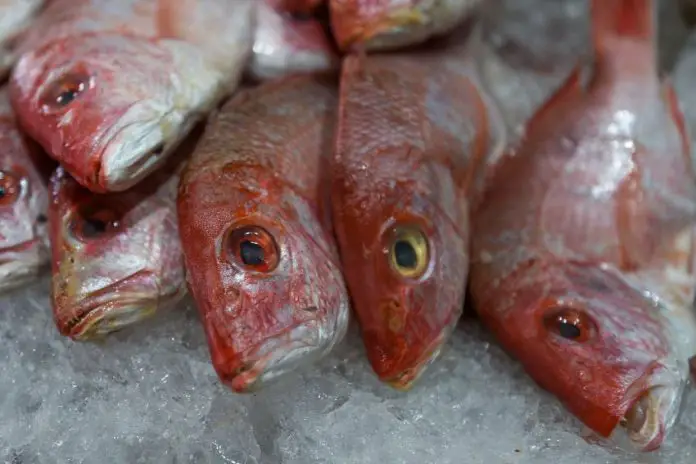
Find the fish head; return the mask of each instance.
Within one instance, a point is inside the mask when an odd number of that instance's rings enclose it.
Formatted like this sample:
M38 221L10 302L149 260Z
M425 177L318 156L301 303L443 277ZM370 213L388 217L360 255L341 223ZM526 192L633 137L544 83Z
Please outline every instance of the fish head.
M372 186L364 197L349 199L348 204L338 208L342 223L342 257L352 299L360 324L369 360L378 377L395 388L403 390L410 388L424 371L437 357L462 313L469 262L468 247L469 226L467 198L455 189L451 172L443 165L420 162L423 158L412 150L395 149L381 152L379 156L391 169L366 173L371 179L363 184Z
M16 113L24 128L81 184L98 193L127 190L161 165L197 120L192 107L202 103L209 90L203 90L208 73L203 72L201 87L179 76L178 49L151 40L113 33L96 35L86 34L55 41L23 55L12 73L11 95Z
M216 255L218 274L212 287L213 308L204 319L214 366L223 382L239 393L253 391L293 370L317 360L330 351L343 337L347 329L349 314L349 302L336 251L330 236L320 225L315 214L304 198L287 189L276 201L253 202L254 193L238 191L239 198L232 198L230 204L242 205L238 211L230 212L229 208L210 213L222 219L216 241ZM229 188L226 201L234 194Z
M77 340L99 337L128 326L150 315L159 307L183 295L185 284L182 255L173 201L161 199L155 184L120 193L96 195L81 186L60 167L51 178L52 205L49 211L50 234L53 258L52 301L56 325L62 334Z
M38 152L32 150L31 142L25 139L14 125L0 122L0 289L7 289L19 285L36 274L41 266L47 262L46 230L48 199L48 193L45 180L34 161Z
M650 451L659 447L679 414L688 373L687 356L680 355L677 338L664 314L669 311L631 285L617 272L588 264L566 263L550 266L532 265L519 280L512 291L499 289L507 306L493 313L488 310L482 313L505 346L519 358L535 381L554 394L599 438L620 447Z

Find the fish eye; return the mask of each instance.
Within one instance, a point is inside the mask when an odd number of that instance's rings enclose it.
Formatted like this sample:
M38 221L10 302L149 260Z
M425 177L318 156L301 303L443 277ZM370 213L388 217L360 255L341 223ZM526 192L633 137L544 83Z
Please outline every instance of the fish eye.
M118 215L112 210L105 208L94 208L92 207L78 212L72 220L71 227L72 232L75 237L82 241L87 241L99 238L111 233L120 228L121 224Z
M21 186L20 179L7 171L0 170L0 206L7 206L13 204L18 199L21 192Z
M71 74L66 74L56 81L52 83L44 93L41 99L42 106L51 109L59 109L68 106L90 87L90 76L83 73L73 73Z
M554 308L544 317L544 324L548 331L566 339L578 342L586 342L594 333L596 328L594 323L589 315L583 311L572 308Z
M224 248L227 258L234 261L241 267L259 272L266 273L273 271L277 267L279 260L279 248L273 236L263 227L247 225L235 228L228 232Z
M418 278L424 273L428 266L429 258L429 249L428 242L424 234L419 228L412 226L396 227L390 231L389 259L392 267L400 276L408 278Z

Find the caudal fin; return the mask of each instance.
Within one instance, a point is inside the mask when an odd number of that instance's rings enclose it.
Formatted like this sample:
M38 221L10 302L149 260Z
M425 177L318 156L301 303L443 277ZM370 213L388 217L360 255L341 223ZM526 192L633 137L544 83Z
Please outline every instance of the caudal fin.
M653 40L656 32L656 2L652 0L591 0L591 16L594 44L601 44L609 37L623 37L641 40Z

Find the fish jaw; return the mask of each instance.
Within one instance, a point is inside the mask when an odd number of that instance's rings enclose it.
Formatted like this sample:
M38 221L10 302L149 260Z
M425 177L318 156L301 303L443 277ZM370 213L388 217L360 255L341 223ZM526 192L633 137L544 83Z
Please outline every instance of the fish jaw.
M78 341L99 338L145 319L155 313L159 307L176 301L184 294L180 291L167 295L160 295L160 286L156 275L152 272L142 271L106 287L77 297L58 293L54 284L53 305L55 322L60 333Z
M434 36L446 34L467 18L483 0L447 0L443 1L421 0L396 1L392 0L330 0L331 23L334 34L340 48L345 51L357 48L368 50L391 50L421 43Z
M37 277L40 272L48 262L48 252L41 240L35 239L16 246L0 250L0 292L5 292L23 285Z
M100 34L65 38L23 55L12 73L10 84L11 101L18 119L27 132L82 185L96 193L118 192L128 190L163 164L195 125L227 91L231 91L236 80L226 76L207 61L198 48L183 41L167 40L156 41L117 34ZM66 81L79 86L80 91L69 103L56 104L56 92L65 87Z

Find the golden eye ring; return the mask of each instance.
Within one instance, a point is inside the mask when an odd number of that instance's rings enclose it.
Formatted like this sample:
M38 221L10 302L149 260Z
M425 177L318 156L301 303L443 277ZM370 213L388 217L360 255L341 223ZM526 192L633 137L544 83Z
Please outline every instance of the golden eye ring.
M390 235L388 252L390 265L397 275L409 279L418 279L425 273L428 268L430 257L430 249L427 238L421 229L415 226L396 226L390 231Z

